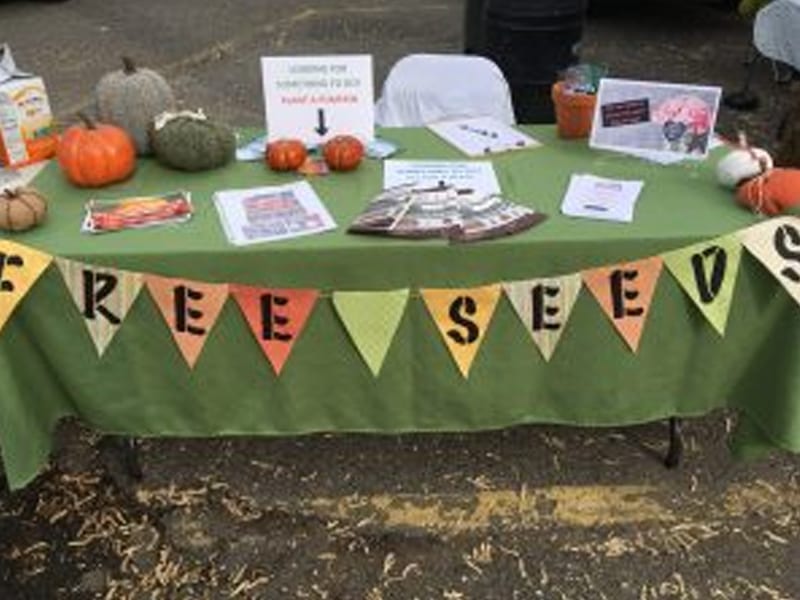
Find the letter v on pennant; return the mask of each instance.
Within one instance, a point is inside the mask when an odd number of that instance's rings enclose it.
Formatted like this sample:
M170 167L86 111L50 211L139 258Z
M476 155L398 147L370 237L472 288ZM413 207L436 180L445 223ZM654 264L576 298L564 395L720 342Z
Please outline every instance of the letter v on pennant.
M732 234L669 252L662 255L665 264L673 276L720 335L724 335L741 260L741 243L736 235Z

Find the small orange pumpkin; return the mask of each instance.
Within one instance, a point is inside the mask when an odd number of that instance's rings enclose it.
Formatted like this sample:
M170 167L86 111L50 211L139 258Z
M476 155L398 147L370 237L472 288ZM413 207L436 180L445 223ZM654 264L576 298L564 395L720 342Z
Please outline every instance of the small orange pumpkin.
M266 164L273 170L282 172L296 170L304 163L307 157L307 150L305 145L302 141L295 139L280 139L267 144L266 153Z
M20 187L13 189L5 189L0 194L0 229L6 231L20 232L33 228L43 221L47 213L47 202L43 195L33 188L27 187Z
M323 146L323 155L327 164L332 170L341 171L350 171L356 169L359 165L364 155L364 147L360 140L353 136L347 135L340 135L332 138Z
M121 128L113 125L97 123L84 114L78 114L84 124L71 126L63 134L57 150L58 163L67 179L75 185L83 187L99 187L123 180L130 176L135 169L136 153L134 142L128 133Z
M737 199L739 203L754 210L771 216L779 214L791 208L800 207L800 169L786 168L774 168L761 175L748 180L739 186L736 193Z

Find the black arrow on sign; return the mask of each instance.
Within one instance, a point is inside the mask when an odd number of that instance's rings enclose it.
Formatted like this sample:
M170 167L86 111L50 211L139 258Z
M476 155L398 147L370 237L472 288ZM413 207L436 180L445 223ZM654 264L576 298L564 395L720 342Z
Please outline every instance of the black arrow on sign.
M314 129L320 136L324 136L329 130L325 123L325 114L324 109L320 108L318 111L318 126Z

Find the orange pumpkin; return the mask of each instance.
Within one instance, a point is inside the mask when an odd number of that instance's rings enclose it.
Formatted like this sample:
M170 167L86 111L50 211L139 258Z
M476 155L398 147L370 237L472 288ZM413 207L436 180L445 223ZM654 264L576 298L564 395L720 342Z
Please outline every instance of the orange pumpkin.
M307 151L306 147L302 141L294 139L280 139L267 144L266 155L266 160L267 164L272 170L279 171L292 171L298 169L305 161L307 157Z
M125 130L113 125L97 123L85 115L80 114L83 124L71 126L63 134L57 150L58 163L67 179L75 185L83 187L99 187L126 179L135 170L136 152L133 140Z
M750 179L738 187L736 194L739 203L754 210L771 216L779 214L790 208L800 206L800 169L784 168L774 168L759 176Z
M334 137L324 144L323 151L323 155L327 164L332 170L341 171L350 171L356 169L360 163L364 155L364 147L360 140L352 136L346 135L340 135Z

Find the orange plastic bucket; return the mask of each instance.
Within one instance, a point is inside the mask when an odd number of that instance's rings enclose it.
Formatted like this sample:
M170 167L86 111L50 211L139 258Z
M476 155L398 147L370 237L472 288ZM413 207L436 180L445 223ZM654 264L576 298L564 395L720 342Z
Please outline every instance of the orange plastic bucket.
M558 133L561 138L584 138L590 135L595 106L596 96L591 94L565 92L563 82L555 82L552 87L551 96L554 103Z

